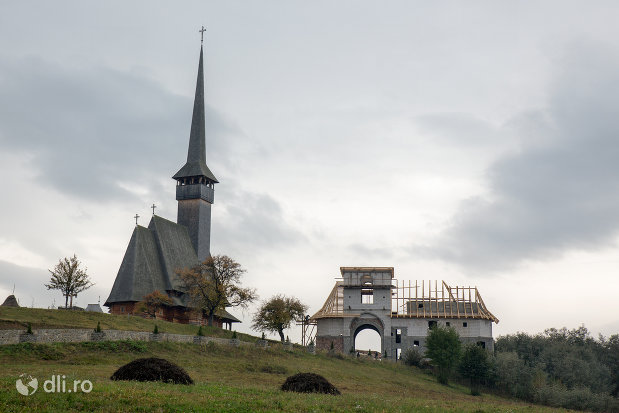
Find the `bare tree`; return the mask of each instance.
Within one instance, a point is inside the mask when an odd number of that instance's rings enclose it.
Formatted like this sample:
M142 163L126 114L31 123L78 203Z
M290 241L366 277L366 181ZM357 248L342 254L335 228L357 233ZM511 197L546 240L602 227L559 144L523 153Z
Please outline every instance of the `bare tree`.
M73 308L73 297L77 297L78 294L94 285L90 280L85 268L80 268L81 263L75 255L70 258L65 257L60 260L53 270L48 270L51 275L51 279L49 283L44 285L49 289L55 289L60 290L65 298L65 307L66 309L70 298L70 308Z
M308 307L297 299L293 297L286 297L282 295L276 295L269 300L263 303L253 318L252 329L259 331L269 331L278 333L282 342L284 342L284 337L283 330L289 328L292 322L301 320L306 312Z
M240 278L245 272L241 265L226 255L218 255L208 258L203 262L189 269L177 271L185 291L189 296L194 308L202 312L204 316L208 317L208 325L212 326L215 313L228 307L239 306L245 308L258 297L254 289L240 287Z

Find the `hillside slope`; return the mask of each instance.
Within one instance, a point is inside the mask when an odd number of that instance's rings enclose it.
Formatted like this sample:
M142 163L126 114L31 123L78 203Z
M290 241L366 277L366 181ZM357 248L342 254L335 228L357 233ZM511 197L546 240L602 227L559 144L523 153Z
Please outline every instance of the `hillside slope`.
M324 355L312 355L302 350L289 353L277 348L267 350L250 347L234 347L213 345L201 346L192 344L141 342L91 342L87 343L24 344L0 346L0 412L38 411L101 411L108 412L127 411L150 412L225 411L230 412L283 411L306 412L312 411L365 412L439 412L452 411L475 412L555 412L560 410L527 404L490 395L475 397L468 395L468 389L458 385L446 387L437 384L433 377L422 371L393 363ZM189 386L156 383L112 382L109 378L117 368L136 358L152 356L161 357L174 362L186 369L197 384ZM36 377L41 384L55 375L64 375L69 389L74 380L90 380L94 386L91 393L45 393L41 389L31 396L22 396L15 390L16 379L23 373ZM278 390L286 377L297 372L313 372L323 375L342 392L342 396L288 393Z
M0 329L25 329L29 322L33 329L46 328L95 328L99 321L103 331L107 329L141 331L152 332L156 324L160 332L193 335L197 334L198 326L174 323L160 320L146 319L138 316L118 315L91 312L48 309L0 307ZM232 332L215 327L203 326L204 335L231 338ZM240 339L244 341L256 342L257 338L246 334L238 333Z

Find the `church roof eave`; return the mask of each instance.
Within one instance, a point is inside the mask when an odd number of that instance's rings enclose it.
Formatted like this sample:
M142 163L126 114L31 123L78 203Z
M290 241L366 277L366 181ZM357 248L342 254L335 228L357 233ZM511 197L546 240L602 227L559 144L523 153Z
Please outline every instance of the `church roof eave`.
M203 176L210 180L214 183L220 183L204 162L187 162L172 178L176 180L184 178L199 176Z

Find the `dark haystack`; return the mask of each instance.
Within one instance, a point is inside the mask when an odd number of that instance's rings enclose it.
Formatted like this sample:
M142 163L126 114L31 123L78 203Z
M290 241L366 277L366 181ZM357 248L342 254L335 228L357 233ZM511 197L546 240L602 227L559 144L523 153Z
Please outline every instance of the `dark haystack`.
M341 395L340 391L330 383L322 376L312 373L301 373L288 377L281 387L281 390L286 391L291 391L303 393L320 393L336 395Z
M111 376L111 380L125 380L148 381L159 381L178 384L193 384L193 381L184 369L164 359L156 358L141 358L133 361L121 367Z
M9 295L1 306L10 307L19 307L18 303L14 295Z

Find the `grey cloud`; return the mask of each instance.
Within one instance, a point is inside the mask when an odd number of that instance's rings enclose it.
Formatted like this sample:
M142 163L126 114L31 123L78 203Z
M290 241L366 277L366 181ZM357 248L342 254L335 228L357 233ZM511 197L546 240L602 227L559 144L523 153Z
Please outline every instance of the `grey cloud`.
M267 194L231 189L239 186L232 183L224 187L218 188L219 197L226 201L216 207L225 209L225 214L221 219L213 220L213 227L214 235L217 239L216 245L223 250L249 246L253 249L273 248L278 247L280 248L302 242L306 239L302 233L286 222L286 218L280 204L274 198Z
M355 243L348 246L348 249L355 253L360 257L364 257L368 260L393 260L394 256L394 250L391 248L369 247L366 245L359 243Z
M527 260L546 260L555 258L569 250L591 250L614 244L619 228L619 55L616 50L610 51L588 45L579 44L559 63L558 74L553 84L548 108L541 112L531 112L511 121L509 126L520 133L542 136L539 141L533 141L530 136L522 136L520 152L501 158L487 172L490 192L488 196L470 199L463 203L448 227L437 239L435 245L415 248L419 252L451 261L471 271L494 272L512 268Z
M123 72L104 67L77 68L60 66L38 59L23 59L10 62L0 58L0 106L4 108L0 115L0 143L4 150L32 156L32 169L39 181L47 184L59 191L79 198L105 202L130 197L135 195L118 184L125 181L150 190L157 190L154 177L171 175L182 166L186 156L193 99L173 94L159 84L139 74ZM217 153L218 162L226 164L231 141L244 138L239 127L207 107L208 152Z

